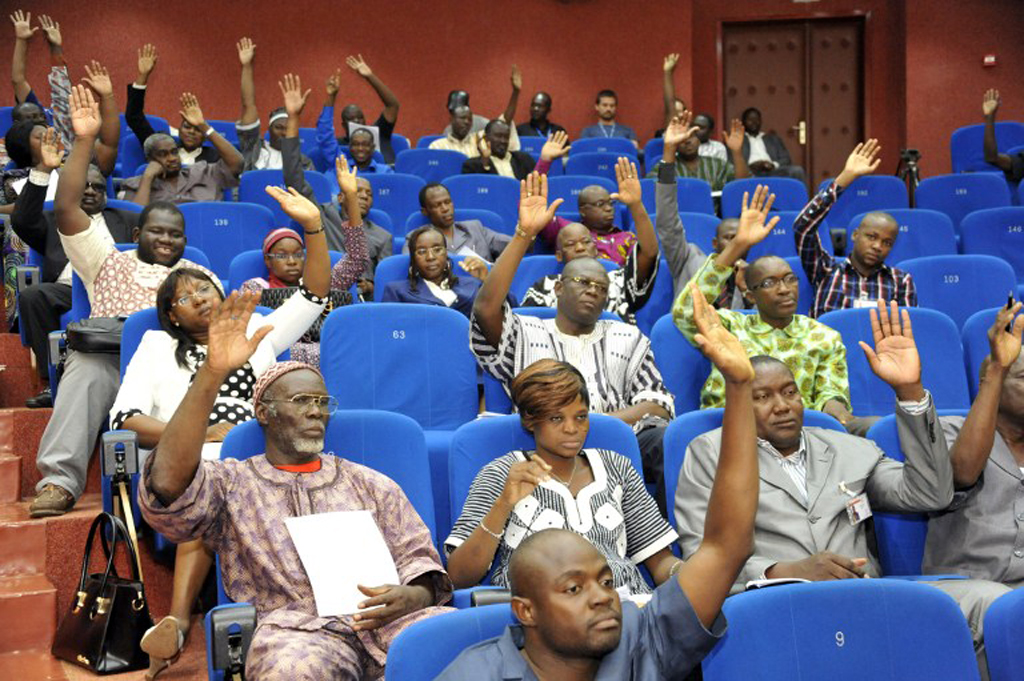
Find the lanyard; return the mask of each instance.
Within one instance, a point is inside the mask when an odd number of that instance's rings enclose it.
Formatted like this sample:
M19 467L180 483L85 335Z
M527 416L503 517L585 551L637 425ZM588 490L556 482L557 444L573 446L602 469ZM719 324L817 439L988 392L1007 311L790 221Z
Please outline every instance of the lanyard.
M613 123L610 127L612 128L610 134L607 130L607 126L599 123L599 126L605 138L609 138L614 137L614 135L617 125Z

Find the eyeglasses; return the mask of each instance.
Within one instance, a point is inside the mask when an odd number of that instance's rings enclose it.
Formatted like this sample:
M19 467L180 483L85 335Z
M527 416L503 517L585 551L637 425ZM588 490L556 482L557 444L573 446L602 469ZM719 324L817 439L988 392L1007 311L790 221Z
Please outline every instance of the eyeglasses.
M576 245L581 245L585 247L593 244L593 239L589 236L584 236L574 240L564 240L561 245L562 251L567 251L573 249Z
M446 248L442 244L429 247L419 247L415 249L415 255L421 257L425 257L428 253L436 257L446 253Z
M614 202L608 198L604 200L600 200L593 202L581 202L580 205L583 206L592 206L601 209L612 206Z
M307 394L299 393L287 399L265 399L261 401L266 403L275 402L284 402L289 403L304 411L309 409L309 407L315 404L320 411L328 415L332 415L338 410L338 401L334 396L315 394Z
M290 260L303 261L305 256L305 252L299 251L301 252L289 253L268 253L265 257L278 261L285 261Z
M584 290L589 290L592 286L596 292L602 294L607 294L609 290L609 285L607 284L592 280L582 276L575 276L570 278L567 280Z
M85 185L85 189L90 189L97 193L106 194L107 186L105 182L101 183L90 182Z
M183 306L193 299L202 300L210 296L215 289L213 285L209 284L202 284L195 290L173 301L171 306Z
M772 290L777 289L782 283L790 287L797 286L799 281L798 277L791 273L781 278L771 277L765 279L756 285L749 287L752 290Z

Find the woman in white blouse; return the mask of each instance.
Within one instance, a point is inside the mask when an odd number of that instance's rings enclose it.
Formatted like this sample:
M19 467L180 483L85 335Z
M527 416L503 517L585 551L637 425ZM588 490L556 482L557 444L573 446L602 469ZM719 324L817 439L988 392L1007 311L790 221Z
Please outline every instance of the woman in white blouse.
M196 371L205 359L207 334L212 311L224 300L218 283L199 270L182 268L171 273L157 292L157 313L162 329L146 331L128 366L111 413L111 428L136 431L141 450L155 448L167 423L186 394ZM302 284L296 293L268 316L253 314L249 324L249 334L267 324L274 328L262 341L248 363L231 375L221 388L209 420L203 458L218 458L221 441L233 426L253 418L252 393L257 378L276 361L277 356L296 342L322 313L330 285L330 260L318 207L293 190L267 186L267 192L277 199L286 213L304 227L307 251ZM213 562L213 554L197 540L177 546L171 612L144 636L141 647L150 654L151 662L147 678L153 678L175 661L189 629L192 605Z

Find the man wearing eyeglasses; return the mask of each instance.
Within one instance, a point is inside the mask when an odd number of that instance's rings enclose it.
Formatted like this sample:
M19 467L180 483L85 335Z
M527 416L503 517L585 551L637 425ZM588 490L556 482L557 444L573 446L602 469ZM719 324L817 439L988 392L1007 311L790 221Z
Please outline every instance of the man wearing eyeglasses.
M776 256L764 256L751 263L746 270L747 295L757 307L757 315L728 310L718 311L724 326L737 336L751 355L767 355L783 361L791 370L805 405L809 408L831 414L851 431L862 435L870 424L868 419L854 418L851 407L845 348L839 332L797 312L798 280L785 260ZM738 259L769 234L779 218L766 219L774 198L765 186L758 186L749 205L746 194L736 235L719 254L710 255L691 280L710 303L717 300L733 272ZM690 299L691 292L689 285L682 290L673 307L673 317L680 331L693 343L696 331ZM724 406L724 379L713 367L701 393L702 409Z
M310 365L290 361L273 365L255 384L253 396L256 418L265 433L266 453L243 460L201 460L206 419L226 378L249 359L271 327L263 327L247 338L247 326L257 299L250 294L233 294L212 313L206 360L143 468L139 489L140 509L153 528L177 542L199 539L222 557L223 583L230 599L253 603L257 611L257 626L246 659L246 679L382 678L388 648L396 635L412 623L449 610L438 606L451 599L452 585L442 567L430 533L396 483L385 476L337 456L323 456L326 427L338 401L328 394L321 373ZM366 597L355 615L320 617L310 582L282 521L289 517L345 511L370 511L395 563L400 584L368 584L359 586Z

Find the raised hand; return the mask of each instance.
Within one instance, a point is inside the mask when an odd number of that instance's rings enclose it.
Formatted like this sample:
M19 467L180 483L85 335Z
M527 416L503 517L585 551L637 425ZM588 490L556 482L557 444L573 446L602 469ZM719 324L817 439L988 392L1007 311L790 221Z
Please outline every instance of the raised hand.
M557 131L549 137L542 147L541 152L541 160L551 161L566 155L570 150L567 133L563 131Z
M522 74L519 68L516 64L513 64L511 72L511 84L513 89L518 91L522 89Z
M354 56L348 56L346 59L346 64L359 75L364 78L368 78L373 75L372 70L363 58L361 54Z
M293 188L289 187L286 191L279 187L267 185L265 189L266 193L278 201L283 211L291 218L300 224L308 231L319 229L321 222L320 211L318 207Z
M746 351L736 337L722 325L716 310L708 303L697 287L696 283L689 283L694 309L694 320L697 330L694 339L699 349L721 372L726 381L734 383L741 383L753 380L754 370Z
M766 223L771 206L776 196L769 193L769 187L765 185L757 185L753 198L748 204L749 194L744 192L739 226L736 235L733 240L737 245L741 245L744 252L767 237L778 222L780 218L776 216Z
M155 67L158 57L155 45L147 43L138 50L137 65L139 75L147 79Z
M920 399L923 394L923 389L920 385L921 375L921 364L913 334L909 313L906 309L900 310L894 300L887 309L885 302L879 298L876 309L872 307L870 314L874 343L874 348L862 341L858 342L864 352L873 371L878 377L894 388L899 396L901 390L913 395L904 399Z
M326 94L332 98L336 96L340 88L341 70L337 69L333 74L328 77L325 86Z
M346 157L342 154L339 154L336 159L335 165L337 182L342 192L345 196L353 196L357 194L358 187L357 174L358 168L353 166L350 170Z
M359 609L374 608L352 616L356 623L353 628L358 631L373 630L409 613L428 607L433 604L433 594L424 586L410 584L408 585L384 585L373 587L358 585L360 591L371 598L359 603Z
M642 199L642 190L635 163L625 157L619 157L616 162L615 173L618 186L618 191L610 195L611 200L617 200L628 206L632 206L640 203Z
M733 118L730 123L730 127L728 132L722 131L723 142L730 151L739 153L741 151L745 133L742 123L739 119Z
M550 479L551 466L538 456L532 456L528 461L515 463L510 468L500 497L502 502L510 508L527 496L538 486L543 482Z
M674 150L697 132L698 128L692 125L693 115L691 111L687 110L680 116L673 117L666 128L663 139L665 146Z
M559 206L564 202L562 198L557 199L549 206L547 201L548 193L548 187L547 176L532 171L526 179L521 181L521 187L519 209L519 228L530 237L534 237L542 231L551 221Z
M994 363L1001 369L1008 369L1017 359L1021 352L1022 340L1022 333L1024 333L1024 315L1017 316L1023 307L1024 303L1017 302L1009 308L1002 307L997 314L995 322L988 333L990 348L990 361Z
M260 296L256 293L234 291L212 311L208 334L208 338L206 366L219 373L227 374L245 364L256 350L260 342L274 328L269 325L261 327L250 338L246 336L247 325Z
M491 147L482 131L477 134L477 145L480 156L485 162L491 157Z
M59 23L55 22L47 15L39 15L39 23L45 34L47 41L54 46L62 46L62 38Z
M62 158L62 149L59 136L53 127L48 127L41 140L40 147L40 162L37 168L45 172L49 172L60 167Z
M679 53L671 53L664 58L663 65L663 71L668 72L673 72L678 64L679 58Z
M25 13L21 10L16 10L10 17L15 30L16 39L21 40L30 40L39 29L39 27L31 28L31 12Z
M844 169L843 174L853 179L875 172L881 163L880 153L881 148L876 139L872 138L857 145L848 157Z
M90 89L82 85L76 85L71 87L70 100L70 112L72 127L76 137L97 137L101 124L101 118L98 105Z
M297 116L301 115L311 90L307 89L303 94L300 76L293 74L286 74L279 83L283 98L285 108L289 116Z
M239 61L242 66L250 65L254 59L256 46L249 37L242 37L236 44Z
M113 88L108 70L95 60L91 60L91 64L86 64L85 68L87 75L83 80L95 92L100 98L113 95Z
M983 114L985 117L994 116L997 112L1001 102L999 91L995 89L988 89L983 98Z
M489 271L487 265L481 258L473 256L468 256L458 263L461 269L481 281L485 279Z
M197 98L193 93L187 92L181 95L180 100L182 108L179 113L189 124L205 132L206 123Z

